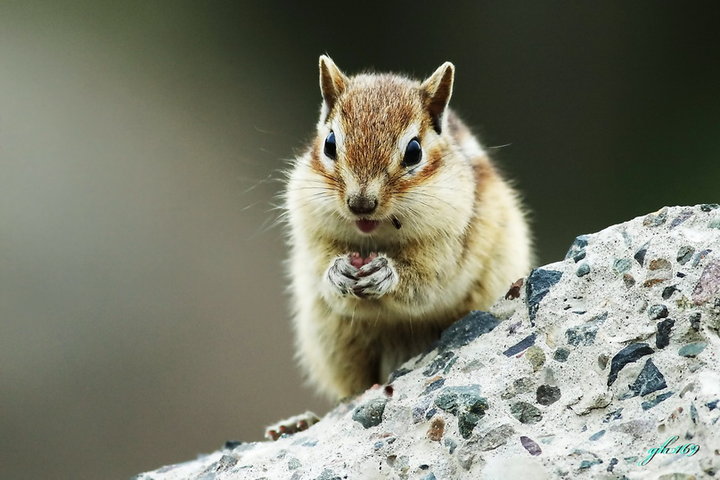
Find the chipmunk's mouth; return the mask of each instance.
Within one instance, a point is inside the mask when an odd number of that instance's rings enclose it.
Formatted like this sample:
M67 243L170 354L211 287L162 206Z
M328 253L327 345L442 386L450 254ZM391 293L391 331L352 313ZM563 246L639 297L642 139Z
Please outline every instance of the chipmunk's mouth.
M380 223L380 221L374 220L362 219L355 221L355 223L359 230L364 233L371 233L376 230Z

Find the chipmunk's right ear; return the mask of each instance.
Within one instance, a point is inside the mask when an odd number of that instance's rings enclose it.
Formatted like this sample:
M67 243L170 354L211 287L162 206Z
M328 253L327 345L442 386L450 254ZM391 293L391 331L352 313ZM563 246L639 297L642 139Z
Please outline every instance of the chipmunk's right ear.
M434 128L439 135L445 127L446 119L445 112L452 93L454 78L454 65L450 62L445 62L428 78L421 85L421 90L423 94L426 108L432 120Z
M348 80L342 72L335 64L329 56L321 55L319 58L320 84L321 93L324 100L321 115L321 122L324 122L341 94L345 90Z

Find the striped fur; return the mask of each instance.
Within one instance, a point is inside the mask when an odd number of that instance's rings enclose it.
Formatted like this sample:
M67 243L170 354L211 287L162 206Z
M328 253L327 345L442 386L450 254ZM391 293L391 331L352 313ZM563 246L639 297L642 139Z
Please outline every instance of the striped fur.
M284 197L290 229L290 253L289 268L298 363L319 390L335 398L348 397L386 379L389 372L413 355L422 352L450 324L470 310L486 308L505 292L510 283L528 272L531 260L530 236L517 195L496 170L483 149L463 122L447 107L454 79L454 67L448 62L422 83L394 74L368 74L346 77L327 56L320 59L323 103L315 141L293 164ZM360 298L340 291L327 278L331 264L353 252L380 253L397 279L385 293L375 298ZM371 234L362 233L354 222L360 218L347 208L348 196L363 194L377 197L377 210L364 218L381 222ZM416 167L404 167L401 160L410 139L419 138L424 158ZM334 161L323 154L324 140L332 130L335 134L338 156Z

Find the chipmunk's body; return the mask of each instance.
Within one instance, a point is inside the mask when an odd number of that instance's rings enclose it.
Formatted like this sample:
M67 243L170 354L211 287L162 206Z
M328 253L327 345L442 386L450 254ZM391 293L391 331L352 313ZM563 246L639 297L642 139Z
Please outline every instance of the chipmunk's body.
M422 84L400 76L367 74L346 78L328 57L320 58L321 88L324 100L317 135L307 152L295 161L287 186L286 205L290 228L290 269L298 359L306 373L321 390L338 399L361 392L375 383L385 382L388 373L410 357L425 350L445 328L470 310L486 308L506 290L510 283L526 273L530 265L530 237L515 193L501 177L471 133L448 108L455 68L447 62Z

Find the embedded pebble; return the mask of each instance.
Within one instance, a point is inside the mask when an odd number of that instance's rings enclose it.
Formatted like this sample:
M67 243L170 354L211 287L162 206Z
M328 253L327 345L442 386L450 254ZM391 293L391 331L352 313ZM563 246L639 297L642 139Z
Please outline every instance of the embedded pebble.
M656 342L656 346L659 350L669 345L670 335L672 328L676 322L671 319L665 319L657 324Z
M694 258L692 263L692 267L694 268L698 266L712 250L708 249L706 249L697 253Z
M690 315L690 322L691 326L695 331L699 331L700 329L701 314L700 312L696 312Z
M696 343L691 343L684 346L679 349L678 354L684 357L694 357L698 355L706 348L707 344L706 342L694 342Z
M686 264L692 257L695 253L695 249L690 246L682 246L678 251L676 256L676 260L682 265Z
M660 394L653 399L652 400L644 401L640 404L643 410L647 410L655 406L666 399L673 395L674 392L671 391Z
M613 357L611 363L611 369L608 378L607 386L611 386L617 378L618 374L623 367L629 363L635 362L642 357L653 353L653 349L646 343L635 343L624 348Z
M661 297L665 300L669 299L678 289L673 285L674 286L669 286L664 288Z
M477 385L466 385L468 386L446 387L440 391L434 402L436 406L458 418L458 426L460 433L463 438L469 438L474 428L489 406L485 398L480 396L480 387Z
M666 318L669 314L668 310L666 306L661 304L657 304L649 307L647 312L650 319L655 320L662 318Z
M515 431L511 425L507 424L503 424L488 431L480 435L480 436L476 443L474 441L474 447L481 451L487 451L495 449L502 445L506 444L509 437L515 434Z
M538 369L543 366L546 360L545 354L541 348L537 346L532 346L526 351L525 356L530 363L534 371L540 370Z
M644 396L667 387L665 379L662 374L652 361L652 359L648 359L645 365L633 384L630 386L630 390L636 395Z
M677 227L688 219L693 216L693 211L689 209L686 209L681 212L678 216L673 219L670 225L671 228Z
M445 382L445 378L440 378L438 379L433 381L429 384L428 385L423 392L422 395L426 395L432 392L433 391L438 389L443 386Z
M633 257L639 264L640 266L644 266L645 257L649 243L650 242L647 242L637 251Z
M575 346L585 345L585 346L593 344L598 330L598 325L593 323L589 323L568 329L565 333L566 339L568 344Z
M650 227L656 227L661 225L665 223L667 219L668 213L668 209L669 208L665 207L657 212L650 214L646 215L643 221L643 226Z
M662 258L658 258L652 260L649 264L648 269L654 271L665 271L673 269L671 265L666 259Z
M528 402L517 402L511 405L511 414L522 423L531 424L539 422L542 418L542 414L538 408Z
M622 274L629 271L631 268L632 264L630 260L626 258L622 258L620 259L616 259L613 265L613 270L618 274Z
M696 305L708 302L719 294L720 294L720 261L713 261L705 267L701 276L693 291L692 298Z
M539 404L547 406L555 402L560 399L561 393L560 389L558 387L549 385L540 385L536 392L536 399Z
M431 422L430 427L427 433L427 437L432 441L440 442L444 433L445 425L445 421L441 418L436 418Z
M582 277L590 273L590 266L585 262L581 264L580 265L576 270L576 274L578 277Z
M582 235L577 237L576 237L568 251L565 256L566 260L571 258L574 259L578 257L581 259L585 257L585 249L588 244L589 235ZM573 260L577 263L578 260Z
M352 419L360 423L365 429L379 425L383 419L383 415L388 399L384 397L373 399L366 403L356 408L352 415Z
M343 478L336 474L333 470L329 469L324 469L320 475L315 479L318 480L343 480L341 479Z
M536 338L536 334L532 334L521 340L521 341L505 350L503 354L508 357L513 356L527 349L534 344Z
M479 311L473 311L460 320L454 323L442 333L437 347L442 351L458 348L468 344L480 336L491 331L500 323L498 318L489 312Z
M455 353L452 351L444 351L446 352L439 353L423 372L424 376L432 376L436 375L440 371L445 369L451 360L455 357Z
M570 352L568 349L563 348L559 348L554 352L553 359L559 362L566 362L569 356Z
M531 455L536 456L541 454L542 450L536 442L530 438L526 436L521 436L520 439L522 445Z
M580 470L585 470L590 468L595 465L603 463L604 462L600 459L595 459L591 460L585 460L581 461L580 466L579 465Z
M539 268L531 271L526 283L526 293L528 309L530 320L533 326L540 303L550 290L552 286L556 284L562 276L563 272Z

